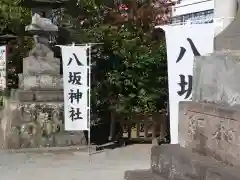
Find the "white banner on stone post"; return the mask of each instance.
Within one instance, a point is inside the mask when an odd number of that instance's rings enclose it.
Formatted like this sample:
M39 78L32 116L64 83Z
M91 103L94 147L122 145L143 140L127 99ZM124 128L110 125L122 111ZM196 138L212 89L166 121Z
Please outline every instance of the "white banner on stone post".
M59 46L61 47L63 66L63 72L64 94L64 100L65 126L65 130L70 131L89 130L89 115L90 109L88 101L89 101L89 94L88 92L89 88L88 84L89 74L88 58L87 52L88 46Z
M194 56L206 55L213 52L214 34L214 24L212 23L210 24L197 24L177 26L165 26L160 28L165 30L166 43L167 47L168 74L169 93L169 97L170 121L170 126L171 144L178 144L178 124L181 123L178 118L179 106L179 101L187 101L191 100L192 94L193 68L193 64Z
M5 46L0 46L0 90L4 90L6 87L6 46L4 45Z

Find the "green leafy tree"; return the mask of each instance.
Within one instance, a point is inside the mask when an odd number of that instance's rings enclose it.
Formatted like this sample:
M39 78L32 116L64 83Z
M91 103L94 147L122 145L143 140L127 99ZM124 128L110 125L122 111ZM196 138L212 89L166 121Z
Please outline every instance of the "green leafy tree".
M148 3L139 4L134 1L130 1L123 5L114 3L106 5L106 3L99 1L80 1L75 13L73 9L65 10L63 18L62 24L72 24L68 28L72 35L69 40L78 43L101 43L101 45L96 45L92 51L92 59L93 63L92 70L92 99L93 111L99 113L105 113L108 111L129 112L148 113L161 111L164 107L164 102L167 101L167 72L166 51L164 41L153 39L152 34L154 27L153 21L155 17L159 12Z
M21 0L1 0L0 3L0 31L2 31L8 29L16 33L22 30L21 28L28 23L31 17L31 11L28 9L21 6Z
M1 0L0 3L0 33L1 35L10 34L16 35L17 38L8 42L8 87L11 88L17 88L18 86L18 75L21 71L22 60L29 50L31 48L32 44L31 38L27 37L25 31L25 26L29 24L31 21L31 10L23 7L21 5L22 0Z

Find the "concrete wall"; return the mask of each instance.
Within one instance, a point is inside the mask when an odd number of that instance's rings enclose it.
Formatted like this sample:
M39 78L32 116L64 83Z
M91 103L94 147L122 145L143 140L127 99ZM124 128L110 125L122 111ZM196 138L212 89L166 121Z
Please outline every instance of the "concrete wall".
M212 9L214 8L214 4L213 0L182 0L180 4L175 4L177 5L173 6L173 12L172 16L178 16L191 13L203 11L207 10Z

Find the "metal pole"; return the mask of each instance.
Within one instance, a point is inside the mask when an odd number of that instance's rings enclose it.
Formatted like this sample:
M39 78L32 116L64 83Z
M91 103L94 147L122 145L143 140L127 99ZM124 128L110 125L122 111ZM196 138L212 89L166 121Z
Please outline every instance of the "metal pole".
M89 61L89 67L88 65L89 73L88 72L89 80L89 86L88 93L89 91L88 95L89 101L88 99L89 104L88 111L89 111L88 116L88 152L90 157L91 153L91 137L90 139L91 133L90 134L91 130L90 132L91 122L91 45L87 44L87 46L89 49L88 57Z

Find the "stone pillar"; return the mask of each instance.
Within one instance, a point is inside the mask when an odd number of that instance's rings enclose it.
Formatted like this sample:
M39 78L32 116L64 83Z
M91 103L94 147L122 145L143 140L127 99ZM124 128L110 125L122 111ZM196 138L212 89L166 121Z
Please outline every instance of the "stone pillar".
M220 0L214 0L214 11L215 35L216 36L221 33L224 29L226 29L229 25L234 19L237 13L237 6L238 1L236 0L228 0L224 3Z
M239 50L240 44L239 28L240 24L240 10L239 6L240 0L230 0L226 1L226 4L219 0L215 0L215 4L216 8L215 13L215 19L220 21L220 23L217 23L217 21L215 21L216 27L215 42L214 41L215 50L219 51L224 50ZM216 26L220 25L219 27Z

